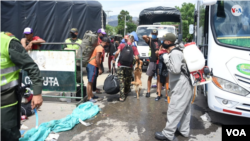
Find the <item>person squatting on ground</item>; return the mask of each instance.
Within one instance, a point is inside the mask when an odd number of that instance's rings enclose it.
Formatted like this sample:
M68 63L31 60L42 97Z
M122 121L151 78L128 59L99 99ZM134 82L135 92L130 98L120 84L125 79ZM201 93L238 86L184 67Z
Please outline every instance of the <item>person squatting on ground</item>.
M96 81L98 75L101 75L103 72L101 68L100 69L103 56L105 54L103 46L104 47L108 41L108 39L107 37L103 37L102 39L102 43L97 46L94 50L91 56L88 64L86 68L88 80L87 89L87 96L88 100L94 103L97 101L93 100L99 97L94 96L92 92L93 82Z
M148 75L148 79L147 88L148 86L147 90L146 97L150 97L150 93L152 78L156 71L157 64L156 66L157 59L156 52L157 51L158 51L161 44L160 40L157 38L158 32L158 30L157 29L153 29L151 33L152 34L152 38L147 36L148 35L143 35L143 38L145 41L149 46L151 50L150 61L146 74Z
M171 98L168 108L167 113L167 119L166 126L163 130L162 132L157 132L155 133L155 137L160 140L174 140L176 129L185 137L189 137L190 128L191 108L191 104L193 89L188 77L187 76L187 65L186 65L182 51L181 51L176 48L174 43L176 39L175 35L171 33L167 33L163 38L164 38L163 47L170 53L168 54L164 54L163 59L164 57L164 62L166 65L168 69L169 75L169 79Z
M25 27L23 34L25 34L25 38L22 38L21 41L22 46L24 47L26 51L31 50L39 50L41 46L42 45L37 45L40 43L44 43L45 41L39 37L38 36L34 36L33 38L33 32L32 28L28 27L26 29Z
M1 32L0 36L1 36L1 81L0 79L1 87L1 140L6 141L18 141L21 135L19 130L21 123L20 124L21 116L21 95L18 91L19 83L19 73L21 69L27 72L29 77L32 82L33 92L33 96L31 104L31 109L38 108L42 105L43 101L41 94L42 90L43 80L40 74L40 71L37 65L29 55L20 42L14 35L9 32Z
M120 44L113 60L113 64L114 64L117 57L120 53L120 56L118 64L118 69L117 73L120 84L120 96L119 100L122 102L124 102L126 98L126 97L131 90L130 89L131 82L132 76L134 56L136 60L139 61L138 55L139 55L138 51L136 47L132 45L133 40L134 42L134 37L131 35L126 35L124 38L126 42L127 43Z

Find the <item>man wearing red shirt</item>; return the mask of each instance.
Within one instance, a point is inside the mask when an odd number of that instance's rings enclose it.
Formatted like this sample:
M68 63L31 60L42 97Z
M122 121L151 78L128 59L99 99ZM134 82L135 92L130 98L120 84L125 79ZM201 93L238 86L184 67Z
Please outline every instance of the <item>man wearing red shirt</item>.
M32 28L28 27L24 29L25 38L22 38L21 41L22 46L24 47L26 51L31 50L36 50L40 49L40 46L42 46L37 44L42 43L43 43L46 41L37 36L33 37L33 32Z
M114 57L113 64L115 63L115 60L119 54L120 52L120 58L118 63L118 67L119 67L117 72L119 81L120 81L120 99L118 99L122 102L125 101L126 96L130 91L130 87L132 76L133 66L133 62L132 64L127 66L121 65L121 61L120 63L121 57L123 52L122 51L126 46L126 44L120 44L116 53ZM134 41L134 37L131 35L126 35L124 38L127 43L127 45L131 45L133 52L133 56L135 57L136 61L139 61L138 55L139 55L138 51L136 47L132 45L132 42Z

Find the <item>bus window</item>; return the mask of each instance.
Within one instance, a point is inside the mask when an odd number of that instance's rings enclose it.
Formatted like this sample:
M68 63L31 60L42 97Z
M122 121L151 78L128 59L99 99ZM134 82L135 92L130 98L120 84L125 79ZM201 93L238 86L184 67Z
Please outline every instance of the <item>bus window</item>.
M213 11L212 16L213 19L212 26L214 29L216 38L220 43L237 46L245 48L249 48L250 46L250 24L249 26L250 18L250 11L249 9L250 1L218 1L216 5L213 6L214 10L211 11Z

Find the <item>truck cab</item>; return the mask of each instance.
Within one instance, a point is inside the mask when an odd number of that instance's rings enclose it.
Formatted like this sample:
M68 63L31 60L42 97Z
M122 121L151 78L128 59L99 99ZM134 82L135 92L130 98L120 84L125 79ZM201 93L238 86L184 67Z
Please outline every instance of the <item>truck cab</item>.
M138 37L137 48L139 52L139 57L141 58L139 59L143 61L143 66L148 66L150 58L149 53L150 49L148 44L142 39L143 35L146 35L151 37L151 33L153 29L157 29L158 31L158 39L161 40L166 33L171 33L175 34L178 38L177 42L181 42L182 40L182 25L181 14L179 10L175 8L169 7L157 6L159 7L155 7L147 8L141 11L139 17L139 25L137 28L136 32ZM178 23L178 33L175 31L177 31L175 26L171 25L160 25L161 22L171 22Z
M144 61L143 62L143 66L148 66L150 57L149 54L150 49L148 44L142 39L143 35L147 35L147 36L151 37L151 32L153 29L157 29L158 31L158 39L162 41L163 35L165 35L167 33L172 33L176 35L177 35L175 26L169 25L140 25L139 27L138 25L136 32L138 36L137 48L139 52L140 60Z

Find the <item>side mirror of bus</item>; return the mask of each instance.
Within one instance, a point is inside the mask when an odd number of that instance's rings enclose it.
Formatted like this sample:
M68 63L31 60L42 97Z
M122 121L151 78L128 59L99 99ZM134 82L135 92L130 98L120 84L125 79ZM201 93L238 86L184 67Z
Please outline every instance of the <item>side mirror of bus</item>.
M194 30L193 28L194 28L193 24L190 24L189 27L189 34L193 34Z
M208 6L213 5L217 3L217 0L203 0L203 5L204 5Z

